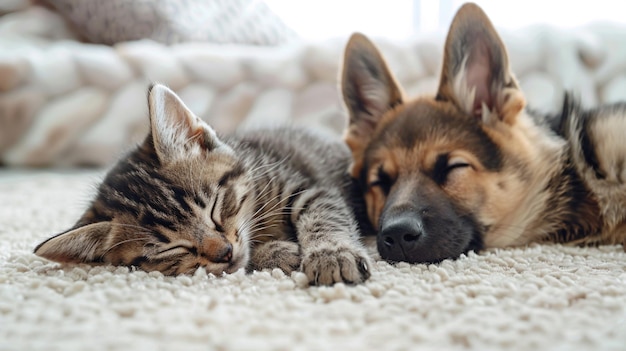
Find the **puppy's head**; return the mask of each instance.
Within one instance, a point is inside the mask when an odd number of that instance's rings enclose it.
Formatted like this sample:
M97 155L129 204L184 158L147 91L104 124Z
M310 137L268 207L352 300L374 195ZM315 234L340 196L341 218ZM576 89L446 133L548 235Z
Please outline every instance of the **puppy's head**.
M458 255L472 249L481 249L486 242L495 240L498 229L524 192L525 180L524 168L528 160L533 157L523 125L525 100L509 67L507 54L502 42L485 14L475 4L466 4L459 10L451 26L446 42L440 83L436 96L419 98L407 101L380 53L364 35L354 33L346 47L341 83L342 92L349 115L349 123L343 137L354 155L350 172L360 183L365 195L369 219L379 231L378 248L382 257L394 261L435 262Z

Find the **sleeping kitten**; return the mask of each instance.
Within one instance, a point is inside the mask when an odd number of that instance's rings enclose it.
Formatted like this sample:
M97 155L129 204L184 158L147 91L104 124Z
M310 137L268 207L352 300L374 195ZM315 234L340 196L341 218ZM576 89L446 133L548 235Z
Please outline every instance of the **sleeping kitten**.
M101 184L96 198L74 227L40 244L35 250L35 254L54 261L66 263L105 263L138 267L147 271L158 271L169 275L191 273L201 266L213 274L230 273L244 267L249 269L280 268L287 273L299 269L306 274L311 284L360 283L369 277L369 258L359 239L359 227L349 204L350 179L346 171L349 152L340 141L332 143L296 129L280 129L251 132L220 139L214 130L194 115L172 91L161 85L151 87L148 94L151 131L142 145L118 162Z

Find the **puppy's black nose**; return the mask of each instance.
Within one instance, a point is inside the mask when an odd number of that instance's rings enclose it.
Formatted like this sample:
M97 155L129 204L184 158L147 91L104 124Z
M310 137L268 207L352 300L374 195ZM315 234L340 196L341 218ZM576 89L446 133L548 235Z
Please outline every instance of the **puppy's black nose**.
M390 218L383 223L378 241L379 250L383 258L396 261L401 261L406 260L406 254L414 250L418 244L420 237L424 236L424 231L422 222L416 215L403 215Z

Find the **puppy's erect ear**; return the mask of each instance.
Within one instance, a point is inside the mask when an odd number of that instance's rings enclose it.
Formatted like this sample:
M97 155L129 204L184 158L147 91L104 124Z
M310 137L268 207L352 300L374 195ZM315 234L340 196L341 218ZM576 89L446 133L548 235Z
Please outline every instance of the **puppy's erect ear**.
M468 114L487 122L494 116L510 125L515 122L516 117L525 106L525 99L513 75L510 70L506 48L485 13L476 4L469 3L464 5L459 9L452 22L445 44L443 66L437 99L451 101Z
M40 256L53 261L64 263L90 263L101 262L109 247L112 227L111 222L100 222L79 227L60 234L45 241L36 247L34 253Z
M215 131L199 118L193 114L176 94L168 88L162 85L156 84L149 89L148 96L151 131L151 136L154 148L161 162L187 158L191 155L198 155L204 150L212 150L220 144Z
M352 175L356 177L361 167L361 161L362 154L382 116L392 108L402 103L403 99L402 93L379 51L369 39L360 33L355 33L351 37L346 47L345 51L341 81L342 94L349 113L349 125L344 134L344 139L352 151L354 163L351 171Z

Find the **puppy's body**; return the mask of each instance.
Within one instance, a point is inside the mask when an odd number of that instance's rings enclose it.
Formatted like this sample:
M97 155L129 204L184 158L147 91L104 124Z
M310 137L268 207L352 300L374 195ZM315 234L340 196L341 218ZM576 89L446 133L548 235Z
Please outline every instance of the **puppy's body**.
M579 211L570 211L571 222L579 224L578 231L572 230L562 231L555 241L589 244L626 244L626 108L626 104L622 103L605 106L585 111L573 100L566 97L559 125L559 135L566 140L567 159L563 161L566 173L562 176L554 179L555 182L567 179L573 184L568 192L560 192L557 184L555 193L562 199L570 203L581 202L589 205Z
M570 97L566 97L562 113L554 116L541 116L526 109L525 99L509 67L505 48L487 17L476 5L467 4L460 9L453 22L446 42L441 80L436 96L406 100L379 52L364 36L355 33L346 49L341 89L351 118L344 137L353 154L352 174L359 182L366 199L369 219L378 230L378 248L383 258L396 261L435 262L474 249L512 246L544 241L583 244L616 244L625 242L626 158L626 105L616 105L585 111Z

